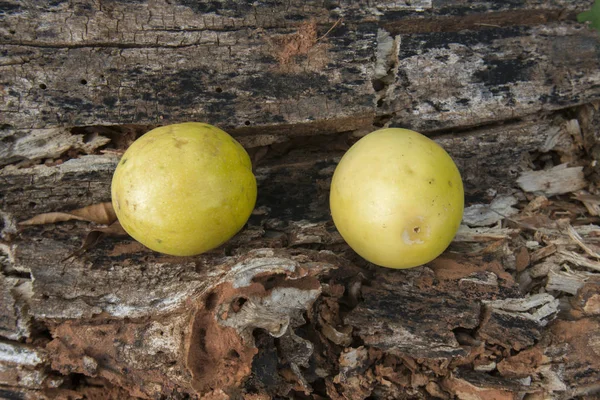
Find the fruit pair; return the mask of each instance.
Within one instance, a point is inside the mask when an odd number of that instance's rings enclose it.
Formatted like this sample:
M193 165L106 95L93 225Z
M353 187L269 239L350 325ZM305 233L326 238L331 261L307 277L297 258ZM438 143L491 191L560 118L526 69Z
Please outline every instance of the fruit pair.
M257 189L249 156L240 144L225 132L211 125L193 122L165 126L152 130L136 140L124 154L114 174L112 184L112 201L121 225L132 237L153 250L168 254L184 256L199 254L219 246L231 238L244 226L255 205ZM463 205L463 187L458 169L448 154L432 140L418 133L404 129L390 128L373 132L360 140L348 150L335 170L331 184L330 203L333 220L342 237L360 255L375 264L392 268L409 268L429 262L443 252L452 240L462 219Z

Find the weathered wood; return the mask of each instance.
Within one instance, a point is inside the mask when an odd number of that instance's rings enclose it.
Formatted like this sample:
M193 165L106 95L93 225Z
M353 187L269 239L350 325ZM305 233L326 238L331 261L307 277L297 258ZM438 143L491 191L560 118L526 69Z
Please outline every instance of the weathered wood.
M595 208L599 159L600 42L596 33L575 22L575 14L592 5L585 2L528 0L517 2L475 1L275 1L251 3L238 1L6 1L0 19L0 254L0 397L35 399L55 398L256 399L279 398L458 398L471 399L570 398L598 393L600 292L596 255L600 242ZM201 256L180 258L153 253L129 238L107 236L85 251L72 256L94 224L78 221L24 227L17 223L44 212L67 211L110 200L110 179L121 152L137 137L154 126L193 119L211 122L229 130L251 153L259 186L258 206L244 229L225 245ZM365 134L380 126L406 126L429 134L454 157L465 182L467 215L455 241L443 256L423 267L401 271L373 267L352 252L335 229L329 215L328 194L331 175L344 150ZM578 171L578 184L537 198L521 190L517 178L527 173L557 176L551 168L563 162Z
M43 212L70 210L83 206L103 202L110 200L110 179L118 161L118 157L93 155L80 158L76 158L55 166L37 165L31 168L20 169L12 168L6 168L2 170L2 186L0 190L2 194L2 212L19 215L19 223L22 216L26 215L30 217ZM24 193L26 193L26 201L23 200Z
M3 141L3 145L0 149L0 165L15 163L21 161L35 161L49 159L56 159L69 151L78 153L91 154L98 148L103 146L110 142L109 138L102 136L95 136L86 138L82 135L73 135L69 130L58 128L56 129L42 129L26 131L21 131L22 136L10 137L10 140Z
M588 279L592 278L596 275L585 272L562 271L549 271L546 289L550 291L559 291L568 293L573 295L577 294L580 289L583 288Z
M513 207L519 201L513 196L498 196L488 205L478 204L468 207L464 210L463 219L463 223L472 227L483 226L491 226L512 215L518 213L517 209Z
M497 300L484 303L486 311L478 330L478 336L490 343L497 344L503 347L519 351L532 346L541 338L543 327L556 316L559 301L549 294L540 294L528 298Z
M28 305L32 295L32 285L29 279L9 277L0 274L0 335L5 338L16 341L31 337L31 317L28 311Z
M344 2L326 7L318 2L288 2L265 5L217 4L205 7L179 3L143 1L132 7L126 2L86 3L70 6L67 2L24 6L16 2L5 16L1 37L3 50L0 71L5 78L2 100L3 123L10 136L23 134L20 130L66 126L133 123L152 124L199 119L228 128L247 125L302 124L312 121L337 120L348 130L361 128L382 120L424 131L482 124L585 103L598 99L598 48L594 33L569 21L564 11L581 7L564 0L549 6L531 0L507 13L508 7L485 1L467 8L459 2L449 2L436 9L430 1L378 5ZM464 14L472 21L465 26ZM332 133L340 128L329 125Z
M463 356L467 354L466 350L461 348L451 331L458 328L473 329L478 325L480 312L478 304L469 303L463 299L457 299L447 293L422 294L421 290L404 288L397 291L385 286L378 289L364 289L365 302L355 309L345 322L354 327L356 332L368 345L377 347L393 354L407 354L413 357L438 358ZM439 315L448 316L444 324L439 324Z
M528 28L519 27L495 28L473 32L411 35L401 39L396 83L386 99L388 112L392 114L392 124L408 126L423 131L473 125L515 118L542 111L556 109L587 102L598 98L594 88L598 83L597 66L592 67L586 55L598 51L596 36L589 36L580 27L560 25ZM594 69L583 73L584 78L581 82L570 71L586 71L588 66ZM550 60L551 65L543 66Z
M563 358L559 363L546 369L548 378L548 386L554 389L557 398L568 399L578 396L589 395L595 396L598 392L598 384L600 376L599 360L600 348L600 337L598 333L599 323L597 318L583 318L576 321L557 321L550 330L549 335L554 338L554 343L547 348L546 354L556 360ZM573 381L578 381L577 386L572 386Z
M106 248L96 249L82 259L48 263L49 259L64 259L71 251L68 238L47 240L19 248L15 263L26 266L32 275L34 296L28 303L30 316L39 321L46 321L53 339L46 347L48 351L48 365L65 376L74 373L101 378L119 387L129 388L131 396L159 397L172 391L204 392L211 387L229 388L239 384L250 371L254 351L252 331L261 327L276 337L293 334L292 329L303 324L301 316L320 294L320 286L314 275L331 267L328 260L335 260L332 255L311 251L262 250L252 251L240 256L226 257L216 254L211 257L173 259L153 254L134 242L115 243L111 252ZM262 282L260 276L280 277L277 282ZM239 369L239 376L235 378L226 374Z
M319 146L317 142L304 139L291 140L282 138L287 143L248 147L252 150L265 149L266 155L255 170L260 187L257 208L263 214L256 217L262 220L285 217L294 220L308 219L321 221L329 218L328 201L328 187L336 163L347 148L356 138L348 136L333 140L323 140L324 145ZM66 211L110 200L109 185L118 157L111 153L103 155L90 155L46 165L36 165L31 168L17 168L10 166L1 170L0 174L3 184L0 188L2 210L11 218L21 221L43 212ZM445 135L435 138L454 158L461 172L468 197L478 201L483 197L493 197L496 192L509 193L517 187L516 179L527 167L526 161L530 153L537 152L544 146L550 135L563 129L564 123L550 124L544 121L532 120L499 127L483 128L460 135ZM238 136L242 141L255 136ZM27 201L23 201L23 193L27 193ZM498 165L510 165L500 169Z
M568 193L577 191L586 187L587 183L584 178L583 167L573 167L569 168L566 164L561 164L549 170L535 171L527 171L520 176L517 181L518 185L526 192L532 192L549 196Z

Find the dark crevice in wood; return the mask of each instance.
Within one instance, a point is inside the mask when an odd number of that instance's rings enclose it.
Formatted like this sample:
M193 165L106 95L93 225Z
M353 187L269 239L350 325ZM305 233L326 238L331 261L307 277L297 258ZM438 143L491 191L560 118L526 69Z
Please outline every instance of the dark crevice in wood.
M70 132L74 135L83 135L85 140L97 135L103 136L112 139L110 143L102 148L108 147L109 148L124 150L136 139L148 131L158 126L159 125L137 124L121 124L119 125L103 125L79 126L71 127Z
M554 22L567 21L576 21L576 13L565 10L520 10L483 13L474 13L457 16L434 15L423 17L410 17L402 18L400 22L381 20L378 26L394 35L401 34L439 32L453 32L467 29L472 30L488 29L492 27L521 26L532 26ZM14 41L3 41L3 45L12 46L22 46L40 48L63 48L67 49L88 48L107 48L130 49L157 48L185 48L197 46L206 46L206 44L191 43L187 44L158 44L126 42L57 43L39 42L30 40ZM200 29L196 28L170 29L147 29L153 32L180 33L185 32L232 32L251 29L248 25L239 27L212 27ZM346 24L348 29L358 29L359 22L347 20ZM331 23L318 23L319 30L324 32L331 28ZM270 26L263 26L267 30Z
M4 276L9 277L22 279L31 280L31 273L29 272L20 271L16 270L12 270L8 271L0 271Z
M421 133L431 138L436 138L446 136L460 137L462 135L469 135L477 131L498 128L514 124L518 124L523 122L543 119L550 120L557 117L562 117L566 119L572 119L576 117L578 111L583 105L576 105L565 108L525 115L519 117L493 121L471 125L463 125L459 127L421 131ZM388 114L376 117L375 122L380 118L385 120L389 118L393 118L395 114ZM392 123L389 127L403 127L396 123Z
M392 34L405 34L439 32L455 32L463 30L479 30L512 26L532 26L562 21L576 21L575 13L564 11L566 10L516 10L512 11L507 11L484 13L477 13L458 16L440 16L407 18L397 22L391 21L382 23L381 27Z
M422 132L422 133L431 138L446 136L453 136L457 137L461 135L467 135L471 134L475 131L496 128L513 124L517 124L530 118L539 118L539 113L534 115L526 116L522 118L516 118L497 121L492 121L485 123L468 126L463 126L454 128L444 129Z
M387 123L392 120L393 116L393 115L388 114L386 115L381 115L376 117L373 122L373 126L376 128L381 128L385 127Z
M254 161L259 161L255 166L270 163L275 159L282 159L292 151L301 150L308 154L315 152L322 156L323 150L331 150L339 156L359 138L352 135L354 131L365 128L371 131L384 127L394 118L394 114L385 114L372 118L367 116L358 119L354 117L338 121L321 121L304 124L295 124L287 126L265 126L228 129L229 133L244 143L251 156L256 153L256 149L265 148L269 150L260 156L259 160L253 157ZM77 126L69 129L73 135L83 135L83 141L89 141L99 135L110 139L109 143L98 148L95 153L100 153L108 149L123 150L127 149L130 144L145 133L160 125L134 124L125 124L121 125L113 125ZM432 138L451 136L456 137L473 134L480 130L492 129L519 123L529 120L539 118L539 113L522 117L454 128L425 131L420 132ZM568 117L576 114L580 106L575 106L547 112L545 118L549 119L562 116ZM285 132L281 137L282 142L260 146L260 136L267 135L280 135ZM80 153L66 151L61 158L63 162L71 158L78 158ZM405 127L393 121L388 127ZM256 142L251 139L257 137Z
M126 43L121 42L107 43L42 43L31 41L16 41L14 42L8 41L1 44L4 46L11 46L26 47L46 49L103 49L107 48L122 49L179 49L202 46L208 46L205 44L198 44L194 43L188 44L171 45L167 44L148 44Z
M15 388L13 388L6 386L0 386L0 397L1 399L12 400L24 400L25 398L22 393Z

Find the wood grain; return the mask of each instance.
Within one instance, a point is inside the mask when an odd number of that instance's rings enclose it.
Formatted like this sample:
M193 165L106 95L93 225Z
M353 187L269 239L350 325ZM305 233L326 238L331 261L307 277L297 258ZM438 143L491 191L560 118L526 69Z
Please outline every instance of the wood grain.
M587 207L598 193L600 69L600 38L575 20L592 2L526 0L522 1L232 1L191 2L186 0L34 1L5 0L0 7L0 373L0 397L26 399L80 398L209 399L323 398L344 399L389 398L569 398L598 394L598 273L593 269L600 228ZM90 231L103 228L87 221L71 221L22 227L17 223L46 212L68 212L110 200L110 179L121 154L137 137L155 126L190 120L211 122L231 132L250 152L259 186L258 204L246 227L227 244L201 256L180 258L153 253L130 238L107 235L85 251L72 256ZM429 265L409 270L386 270L366 263L347 246L331 221L328 205L329 183L338 160L353 143L370 131L388 125L420 130L441 144L457 162L465 184L466 204L493 211L493 199L509 198L517 213L465 225L447 252ZM556 182L552 167L563 163L577 171L577 186L541 198L522 190L519 182L541 174ZM567 220L578 241L561 229ZM531 253L529 264L517 259Z

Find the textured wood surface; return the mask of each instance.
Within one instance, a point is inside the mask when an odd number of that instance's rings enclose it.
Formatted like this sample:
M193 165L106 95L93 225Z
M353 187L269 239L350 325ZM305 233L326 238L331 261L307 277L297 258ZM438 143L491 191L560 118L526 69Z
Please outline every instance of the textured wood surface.
M447 0L433 7L430 1L374 3L348 2L282 2L254 4L213 2L206 6L183 1L80 3L58 2L7 2L0 38L3 45L0 71L3 76L2 110L7 130L102 124L155 124L196 119L231 127L309 123L313 121L354 119L361 115L394 120L395 124L422 130L432 130L466 126L519 117L536 112L585 103L598 98L599 51L595 34L579 24L573 23L575 6L570 2L521 2L513 8L493 2L468 3ZM365 123L360 117L346 129L358 128ZM345 124L329 126L334 133Z
M575 19L593 2L551 1L255 1L2 1L0 7L0 397L20 399L90 398L213 399L323 398L342 399L493 399L582 398L600 393L600 290L598 274L599 223L600 37ZM44 212L67 211L110 200L110 179L120 155L134 139L154 126L189 120L207 121L228 130L244 145L252 157L259 188L257 206L246 227L227 244L202 256L181 258L153 253L126 236L97 235L98 243L74 256L88 232L105 228L82 220L23 227L17 223ZM454 243L444 255L426 266L406 271L385 270L366 263L348 248L330 220L328 194L332 173L344 151L366 133L383 126L410 127L431 136L453 156L463 176L469 213Z

